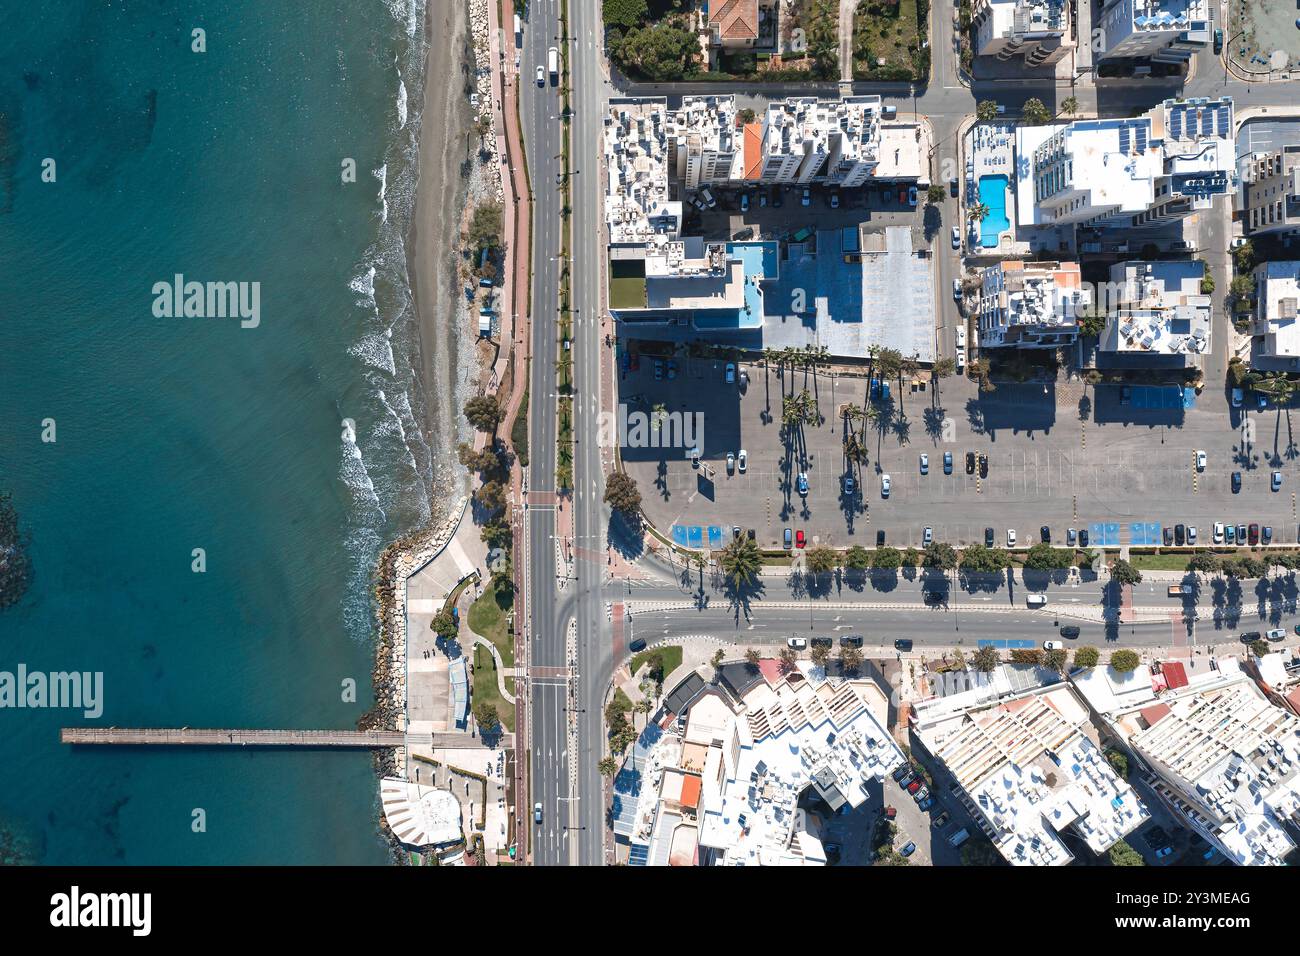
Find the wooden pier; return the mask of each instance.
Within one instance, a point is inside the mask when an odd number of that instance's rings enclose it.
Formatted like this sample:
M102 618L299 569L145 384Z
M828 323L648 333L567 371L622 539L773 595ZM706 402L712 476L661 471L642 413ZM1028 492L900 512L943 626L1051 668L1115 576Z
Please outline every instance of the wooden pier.
M84 745L227 746L376 749L409 746L420 746L435 749L480 749L486 746L480 738L461 733L407 734L397 731L158 728L77 728L62 728L60 738L63 744ZM503 734L497 745L503 748L513 747L513 734Z

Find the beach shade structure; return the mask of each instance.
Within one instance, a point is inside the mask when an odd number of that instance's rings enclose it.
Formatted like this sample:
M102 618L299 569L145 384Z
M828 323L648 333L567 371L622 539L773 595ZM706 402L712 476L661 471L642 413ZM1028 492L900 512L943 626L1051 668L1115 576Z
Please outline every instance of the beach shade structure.
M462 839L461 822L461 810L458 800L450 791L427 786L396 778L384 777L381 782L381 802L385 818L391 830L404 845L419 847L457 844Z

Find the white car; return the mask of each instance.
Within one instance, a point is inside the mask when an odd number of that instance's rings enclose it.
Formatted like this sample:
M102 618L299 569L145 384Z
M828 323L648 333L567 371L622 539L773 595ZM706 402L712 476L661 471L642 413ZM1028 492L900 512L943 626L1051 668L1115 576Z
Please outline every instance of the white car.
M888 498L890 494L891 484L891 480L890 475L886 473L881 475L881 494L883 498Z
M962 298L962 290L961 281L958 279L954 279L952 284L953 286L953 299L960 302Z
M1189 526L1187 529L1187 543L1190 545L1196 543L1197 531L1196 526Z
M1062 642L1058 641L1048 640L1043 643L1044 650L1061 650L1064 646Z
M959 249L961 244L961 239L960 228L957 226L953 226L951 230L951 238L952 248L955 250Z
M1207 453L1203 450L1197 450L1195 454L1195 466L1197 471L1200 472L1205 470L1207 463Z
M1274 628L1276 629L1271 629L1266 632L1266 637L1268 641L1273 642L1283 641L1286 636L1285 630L1280 628Z
M1215 522L1213 526L1213 532L1212 537L1213 543L1218 544L1223 542L1224 538L1224 526L1222 522Z
M741 449L738 453L737 462L738 471L742 474L746 472L747 464L747 452L745 449Z
M807 646L807 640L801 637L792 637L787 639L787 646L792 649L797 650L804 650Z
M538 86L545 86L545 71L543 66L539 65L536 70L536 81Z
M542 805L541 801L534 804L534 823L540 825L542 822ZM539 66L539 72L541 69Z
M1014 529L1007 529L1007 547L1013 547L1016 545L1016 533Z
M923 537L923 545L928 547L933 541L933 532L931 527L928 526L924 528Z
M919 469L921 475L928 475L929 463L927 453L921 453L919 457Z

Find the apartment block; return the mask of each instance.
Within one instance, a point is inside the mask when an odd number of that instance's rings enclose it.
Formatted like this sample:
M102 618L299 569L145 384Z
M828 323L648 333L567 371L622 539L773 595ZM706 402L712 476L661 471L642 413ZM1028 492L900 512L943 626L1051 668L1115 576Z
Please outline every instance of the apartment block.
M1016 182L1017 216L1020 225L1141 228L1161 225L1210 208L1214 197L1233 191L1237 182L1232 100L1220 99L1167 100L1138 118L1089 120L1017 129L1017 156L1023 165Z
M1252 316L1251 333L1254 338L1252 345L1252 365L1258 368L1274 370L1300 370L1300 323L1298 313L1300 305L1300 261L1273 261L1259 264L1254 271L1255 286L1255 310Z
M605 219L611 243L645 243L655 236L678 237L682 221L682 202L669 197L668 165L669 143L666 98L611 98L603 129L603 143L607 169Z
M1249 236L1293 232L1300 227L1300 145L1287 145L1280 150L1252 154L1244 164L1242 223L1245 234Z
M1109 733L1120 741L1130 754L1130 778L1140 773L1170 813L1238 865L1284 865L1296 847L1287 827L1300 824L1300 718L1272 703L1234 657L1191 657L1143 664L1131 672L1119 673L1108 667L1096 667L1072 676L1072 682Z
M695 190L705 186L730 184L743 179L742 136L736 125L736 112L734 96L684 96L680 109L669 115L668 126L670 164L677 178L687 190Z
M1111 267L1109 288L1103 290L1105 301L1099 303L1108 318L1098 344L1097 365L1106 368L1185 368L1197 366L1210 347L1212 324L1211 296L1200 293L1205 266L1199 261L1121 262Z
M1010 669L1002 687L996 678L993 683L915 703L911 719L914 735L955 780L956 794L1006 861L1015 866L1062 866L1076 859L1061 835L1068 831L1082 840L1093 854L1100 855L1149 819L1149 812L1133 788L1114 771L1103 754L1086 705L1069 685L1062 683L1016 688L1016 669Z
M1157 62L1173 63L1187 60L1210 40L1211 27L1208 0L1110 0L1104 4L1098 25L1103 34L1103 46L1099 59L1125 59L1142 58Z
M985 268L981 275L981 288L976 309L980 347L1056 348L1072 343L1078 335L1078 318L1091 302L1091 294L1083 287L1078 263L1005 260Z
M1021 56L1027 66L1038 66L1056 63L1070 53L1075 45L1067 0L975 0L973 11L976 56L993 56L1002 61Z

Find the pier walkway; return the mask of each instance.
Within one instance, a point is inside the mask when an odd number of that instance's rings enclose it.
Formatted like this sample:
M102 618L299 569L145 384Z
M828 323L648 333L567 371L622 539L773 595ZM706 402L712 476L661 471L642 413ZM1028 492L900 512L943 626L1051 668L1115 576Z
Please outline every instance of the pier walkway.
M459 733L407 734L397 731L293 730L251 729L144 728L77 728L62 728L60 737L63 744L94 745L231 746L318 748L354 748L371 749L415 745L435 749L481 749L487 747L481 737ZM499 747L513 747L513 735L507 733L494 742Z

